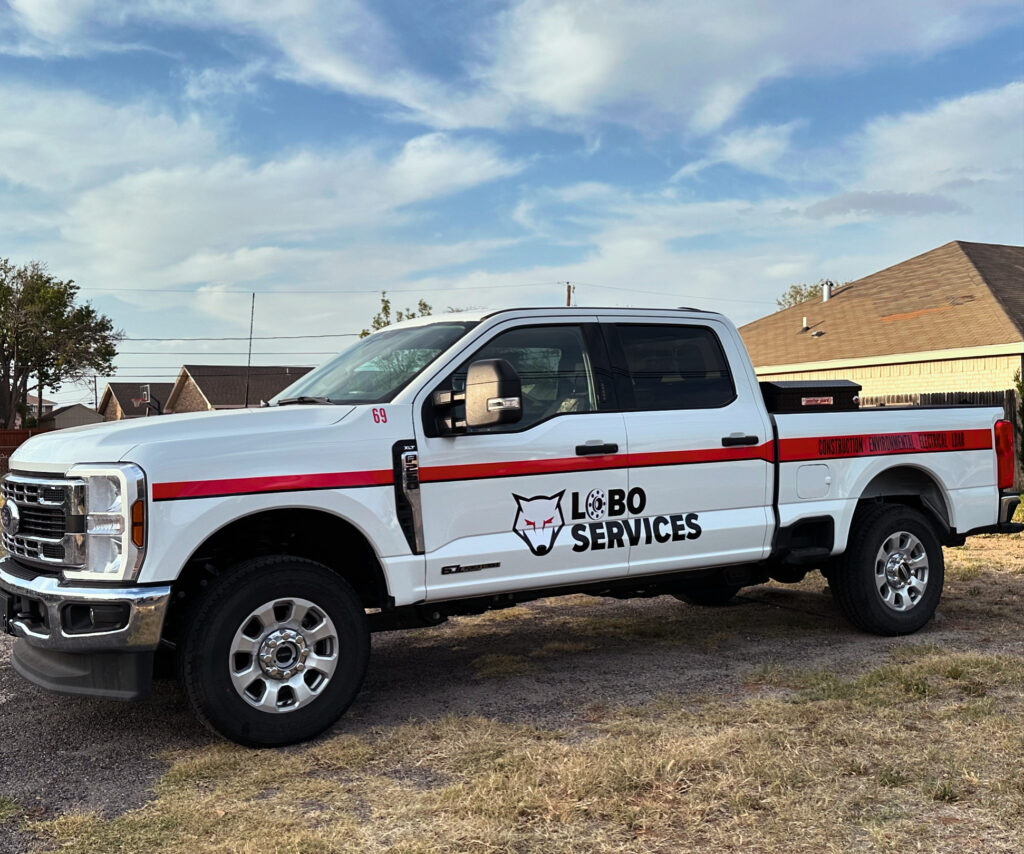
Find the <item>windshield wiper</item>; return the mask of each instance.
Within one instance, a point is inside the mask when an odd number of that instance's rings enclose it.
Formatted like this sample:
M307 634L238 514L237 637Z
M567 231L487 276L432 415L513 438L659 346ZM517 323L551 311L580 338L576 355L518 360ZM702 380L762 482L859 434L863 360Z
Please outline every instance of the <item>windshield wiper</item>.
M276 406L284 406L292 404L312 405L317 404L333 404L333 401L325 397L305 396L298 396L298 397L283 399L277 402Z

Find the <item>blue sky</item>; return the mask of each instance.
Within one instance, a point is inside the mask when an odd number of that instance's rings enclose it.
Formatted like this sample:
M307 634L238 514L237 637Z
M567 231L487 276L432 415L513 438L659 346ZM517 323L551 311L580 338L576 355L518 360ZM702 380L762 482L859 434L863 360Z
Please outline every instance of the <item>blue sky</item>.
M424 298L438 308L560 304L571 280L579 305L700 305L745 322L774 310L774 299L792 283L854 279L952 240L1024 244L1024 7L1019 0L867 0L849 4L804 0L522 2L249 0L0 0L0 258L44 260L55 275L77 280L83 294L132 338L246 335L251 291L256 291L256 336L350 334L368 323L385 288L400 306ZM237 362L238 342L124 341L118 379L169 379L183 362ZM315 364L346 338L256 342L256 363ZM91 398L82 388L57 393L60 402Z

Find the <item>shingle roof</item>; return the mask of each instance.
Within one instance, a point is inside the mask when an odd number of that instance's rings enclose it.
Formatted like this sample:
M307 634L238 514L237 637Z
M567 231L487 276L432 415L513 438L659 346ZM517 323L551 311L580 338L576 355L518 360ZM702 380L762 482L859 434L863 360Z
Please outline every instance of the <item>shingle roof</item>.
M215 408L244 406L246 396L245 391L247 370L246 366L204 365L184 365L183 369L192 377L209 403ZM248 401L250 406L258 405L261 400L269 400L311 370L311 367L282 366L252 366L248 371L249 384Z
M1024 338L1024 247L954 241L834 290L828 303L818 297L747 324L739 329L756 367L795 364L1021 342ZM809 331L801 331L802 317L807 316Z
M139 417L146 415L148 408L144 402L135 407L133 400L141 398L141 384L137 382L133 383L120 382L108 384L107 389L119 404L125 418ZM169 382L161 382L159 383L149 383L151 397L159 401L161 405L165 405L172 389L174 384ZM99 409L104 412L107 397L107 391L105 391Z

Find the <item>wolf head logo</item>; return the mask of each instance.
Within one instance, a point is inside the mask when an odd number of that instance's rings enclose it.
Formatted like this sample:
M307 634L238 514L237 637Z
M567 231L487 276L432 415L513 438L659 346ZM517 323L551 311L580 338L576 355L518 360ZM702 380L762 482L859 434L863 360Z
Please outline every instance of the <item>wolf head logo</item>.
M528 498L513 494L518 509L513 525L513 530L527 545L534 555L544 555L551 551L558 535L564 526L564 518L560 504L564 490L553 495Z

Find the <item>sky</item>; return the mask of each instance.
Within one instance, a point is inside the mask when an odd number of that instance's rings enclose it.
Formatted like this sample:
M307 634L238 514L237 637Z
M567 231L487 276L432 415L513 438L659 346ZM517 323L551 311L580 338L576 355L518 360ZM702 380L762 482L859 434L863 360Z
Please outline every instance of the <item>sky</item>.
M1024 3L1018 0L862 0L858 2L731 0L374 0L0 0L0 258L43 262L124 331L115 379L171 381L182 363L245 363L253 292L254 364L311 365L348 345L374 314L386 289L398 309L424 299L437 310L563 304L569 281L577 305L692 306L721 311L740 325L775 310L775 298L794 283L855 279L953 240L1024 245ZM60 403L93 401L91 384L46 394Z

